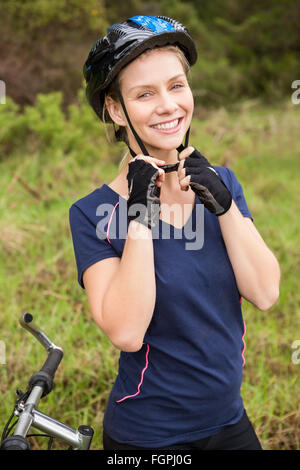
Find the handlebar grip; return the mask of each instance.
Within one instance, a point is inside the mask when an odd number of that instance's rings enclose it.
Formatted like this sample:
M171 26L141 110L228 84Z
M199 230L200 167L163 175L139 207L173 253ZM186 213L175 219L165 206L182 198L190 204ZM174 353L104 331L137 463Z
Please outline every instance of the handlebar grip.
M28 442L24 437L17 435L13 435L15 436L10 436L5 439L2 443L0 447L0 450L30 450L30 447Z
M40 371L40 372L44 372L49 375L53 378L58 367L61 361L63 356L63 352L62 349L58 348L54 348L52 349L51 349L47 358L45 362Z
M41 386L43 389L43 393L42 397L45 397L52 389L54 376L60 362L63 356L63 349L56 347L51 349L45 362L40 371L36 373L31 377L29 381L29 385L31 389L35 386Z

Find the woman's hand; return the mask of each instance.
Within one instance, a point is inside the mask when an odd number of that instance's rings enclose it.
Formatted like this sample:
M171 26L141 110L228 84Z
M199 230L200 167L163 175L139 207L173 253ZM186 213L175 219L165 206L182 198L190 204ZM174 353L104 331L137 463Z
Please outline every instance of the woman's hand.
M181 189L186 191L190 186L200 200L208 210L217 216L223 215L230 209L232 201L232 195L221 178L205 157L192 147L186 147L179 155L180 163L178 169L178 176Z
M141 155L137 155L128 165L128 172L127 176L128 184L129 197L127 201L128 215L129 220L135 220L141 223L151 229L156 225L159 219L160 211L160 198L161 186L165 178L165 173L163 169L159 168L159 165L163 166L165 162L153 157Z

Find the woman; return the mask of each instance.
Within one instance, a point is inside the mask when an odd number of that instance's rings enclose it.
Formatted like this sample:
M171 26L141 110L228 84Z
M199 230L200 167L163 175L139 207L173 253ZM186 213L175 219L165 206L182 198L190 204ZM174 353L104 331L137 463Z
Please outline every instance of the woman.
M94 44L83 70L87 83L87 98L100 119L114 123L116 137L126 142L130 151L123 161L119 175L109 185L105 184L70 207L70 222L78 270L78 281L86 291L95 322L121 352L117 377L109 397L103 423L103 444L105 449L260 449L260 443L247 416L240 393L242 377L245 326L242 318L241 301L242 296L261 310L269 309L278 298L280 273L278 262L255 228L240 185L233 171L224 167L211 165L207 159L187 144L193 109L193 97L187 78L189 67L195 63L197 57L194 42L183 25L169 18L136 16L121 24L111 26L106 36ZM200 234L203 238L197 243L190 242Z

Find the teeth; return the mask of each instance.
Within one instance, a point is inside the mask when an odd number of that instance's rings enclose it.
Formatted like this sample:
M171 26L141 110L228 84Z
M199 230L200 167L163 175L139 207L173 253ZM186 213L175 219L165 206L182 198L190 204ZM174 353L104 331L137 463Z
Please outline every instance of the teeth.
M152 126L153 128L162 129L169 129L173 128L177 126L179 122L179 119L177 119L173 121L168 123L162 124L160 124Z

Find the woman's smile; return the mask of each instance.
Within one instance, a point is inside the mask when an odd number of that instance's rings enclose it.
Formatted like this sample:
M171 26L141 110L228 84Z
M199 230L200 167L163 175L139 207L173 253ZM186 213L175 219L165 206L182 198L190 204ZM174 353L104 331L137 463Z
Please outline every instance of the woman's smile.
M154 125L149 126L160 133L168 134L172 134L177 132L180 130L183 119L183 117L181 117Z

